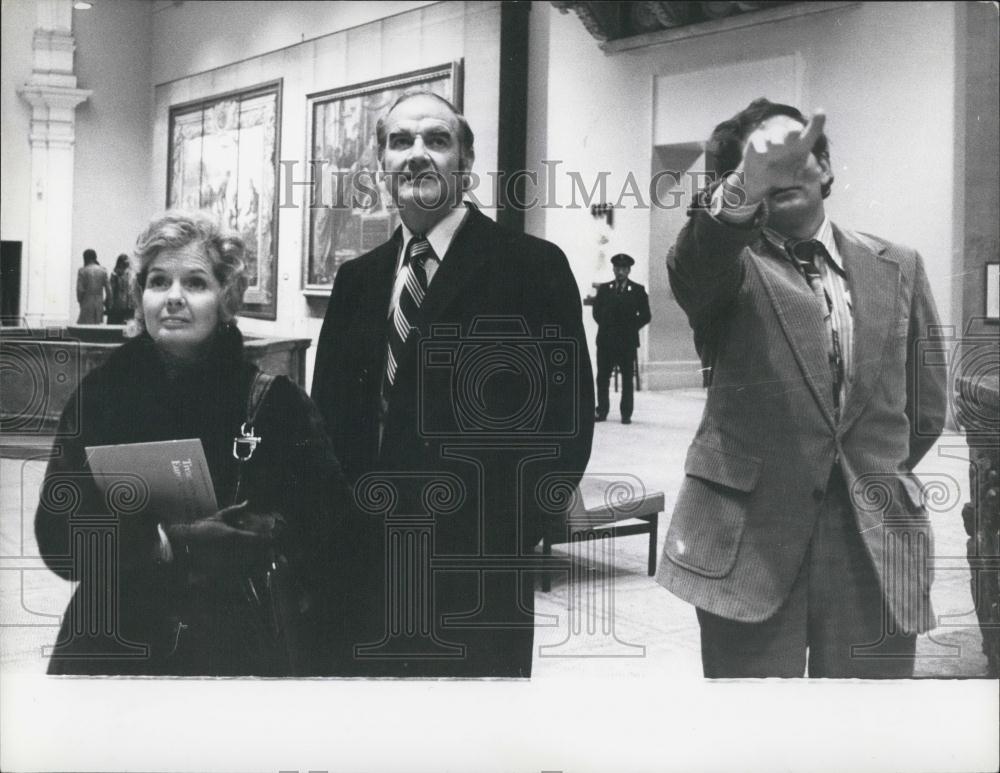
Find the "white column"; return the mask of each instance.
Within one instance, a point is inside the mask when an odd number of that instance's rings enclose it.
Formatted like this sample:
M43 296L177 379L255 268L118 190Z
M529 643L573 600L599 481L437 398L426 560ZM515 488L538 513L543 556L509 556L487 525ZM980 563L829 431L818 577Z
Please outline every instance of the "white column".
M75 119L75 108L91 95L92 91L76 88L77 80L73 72L74 39L72 35L72 0L37 0L37 23L33 39L33 71L28 81L19 91L33 109L30 133L31 162L30 225L22 292L24 314L29 325L59 324L70 320L75 303L75 290L71 269Z

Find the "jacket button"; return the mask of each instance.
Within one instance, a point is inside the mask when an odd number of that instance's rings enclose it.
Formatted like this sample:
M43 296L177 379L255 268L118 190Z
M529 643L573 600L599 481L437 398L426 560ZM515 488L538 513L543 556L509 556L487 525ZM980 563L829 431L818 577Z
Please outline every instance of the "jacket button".
M817 487L812 492L813 499L819 502L823 500L825 495L825 490Z

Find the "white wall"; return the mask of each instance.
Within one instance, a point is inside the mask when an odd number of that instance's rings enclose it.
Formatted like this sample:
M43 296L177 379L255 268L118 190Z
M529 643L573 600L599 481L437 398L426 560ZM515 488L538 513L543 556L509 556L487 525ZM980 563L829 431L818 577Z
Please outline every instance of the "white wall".
M836 183L827 205L831 217L844 225L912 245L924 256L943 320L951 320L951 287L955 246L951 225L953 191L956 34L954 6L935 3L863 3L752 28L702 36L605 56L574 13L563 14L546 4L535 4L532 14L546 14L548 42L546 76L534 75L533 88L548 80L546 115L531 117L531 128L545 132L545 157L564 161L560 171L577 170L589 182L601 171L609 171L608 201L615 202L630 170L646 192L651 174L655 78L709 70L754 60L793 56L800 65L801 108L826 108ZM583 284L603 277L589 211L554 208L527 220L532 231L559 244L569 255ZM607 256L623 250L640 260L633 275L641 283L648 275L648 261L663 261L670 244L664 243L650 256L650 214L628 197L617 212L611 242L602 248ZM564 173L559 176L558 202L568 204L572 190ZM769 82L761 82L744 100L769 94ZM706 87L702 99L711 104L714 92Z
M150 209L148 167L151 144L150 36L152 4L142 0L120 0L95 4L90 11L73 11L73 30L76 46L74 70L79 88L93 90L92 96L77 108L75 148L71 254L65 256L64 271L69 275L72 288L84 248L96 248L102 265L111 266L117 253L130 251L140 227L148 220ZM2 239L25 242L24 260L31 262L28 246L31 186L31 166L29 140L31 108L16 91L32 76L32 36L36 23L35 0L4 0L2 7L2 211ZM65 318L76 319L79 310L73 293L65 301Z
M172 0L157 0L153 4L155 31L153 42L152 82L157 85L186 76L248 59L286 47L429 5L434 0L414 1L386 0L379 2L359 2L300 0L224 0L176 3Z
M79 87L93 90L92 96L77 109L72 254L69 270L74 280L85 248L96 249L100 263L111 271L118 253L130 253L141 229L147 224L154 208L147 164L152 151L152 94L150 83L152 20L152 5L144 0L117 0L112 3L95 3L91 10L74 12L74 35L77 46L75 66ZM72 317L78 314L74 296Z
M0 34L3 65L0 69L0 193L0 234L3 240L19 241L27 243L29 234L30 192L31 183L29 135L32 108L16 92L28 79L32 70L32 35L36 19L35 0L2 0ZM26 253L22 253L22 261L27 259Z

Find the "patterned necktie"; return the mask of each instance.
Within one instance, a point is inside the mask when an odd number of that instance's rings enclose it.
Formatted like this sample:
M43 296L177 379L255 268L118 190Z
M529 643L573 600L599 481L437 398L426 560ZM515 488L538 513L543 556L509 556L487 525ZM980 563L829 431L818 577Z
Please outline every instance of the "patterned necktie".
M387 396L393 384L410 335L419 322L419 311L428 287L427 275L424 264L428 258L434 257L433 249L425 237L414 235L408 246L404 260L403 270L406 274L405 281L392 316L388 339L385 376L383 383L383 397Z
M788 253L804 276L818 301L823 315L827 333L827 348L833 384L833 400L837 421L840 416L841 391L844 381L844 366L839 335L832 318L833 302L824 286L821 273L817 263L817 258L827 260L829 256L825 246L819 240L804 240L799 242L789 241L786 247Z

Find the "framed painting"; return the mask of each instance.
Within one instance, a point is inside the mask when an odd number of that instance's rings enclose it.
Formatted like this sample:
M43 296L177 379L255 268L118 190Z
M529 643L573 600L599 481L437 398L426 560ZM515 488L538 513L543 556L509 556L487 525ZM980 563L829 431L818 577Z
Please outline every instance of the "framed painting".
M276 318L277 296L277 180L282 84L280 80L170 108L167 207L207 212L224 227L238 232L246 243L249 284L240 315L272 320Z
M303 293L307 295L328 296L339 266L388 240L399 222L386 187L380 179L375 131L377 121L400 95L411 89L425 89L449 100L462 110L461 61L310 95L307 100L308 135L307 172L313 184L306 188L306 217L304 223Z

